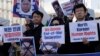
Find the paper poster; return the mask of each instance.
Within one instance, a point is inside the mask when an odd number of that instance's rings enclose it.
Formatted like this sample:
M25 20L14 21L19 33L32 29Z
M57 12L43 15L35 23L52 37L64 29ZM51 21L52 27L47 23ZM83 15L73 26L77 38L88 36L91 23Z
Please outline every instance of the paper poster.
M0 26L0 41L4 40L2 39L3 33L3 28L4 27Z
M34 37L24 37L20 39L21 47L21 56L36 56L36 52L35 45Z
M70 25L70 42L82 42L83 40L83 38L85 38L89 41L98 41L99 39L98 40L98 35L97 22L95 21L83 21L79 22L76 22L68 24Z
M5 26L3 29L4 33L3 31L3 39L5 43L15 42L19 42L21 37L23 36L22 31L22 26L18 25L16 26Z
M60 5L58 1L54 1L52 4L53 7L58 17L63 17L64 15Z
M64 31L64 25L59 25L61 26L55 26L43 27L42 30L42 38L43 42L57 42L63 44L65 43L65 31L64 33L65 29Z
M32 16L31 16L33 11L38 10L38 6L37 1L33 0L14 0L13 13L14 18L15 17L28 18L32 18Z

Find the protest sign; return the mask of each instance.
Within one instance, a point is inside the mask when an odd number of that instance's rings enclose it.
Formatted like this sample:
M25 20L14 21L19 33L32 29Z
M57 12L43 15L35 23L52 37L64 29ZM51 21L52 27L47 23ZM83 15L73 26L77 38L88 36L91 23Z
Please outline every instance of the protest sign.
M5 43L15 42L19 42L21 37L22 37L23 33L22 35L22 26L18 25L16 26L7 26L3 27L3 31L4 35L3 33L3 39Z
M97 22L95 21L83 21L79 22L76 22L68 24L70 25L70 41L73 42L82 42L83 40L83 38L87 38L88 41L98 41L98 35Z
M34 37L24 37L20 39L21 47L21 55L23 56L27 56L25 55L30 56L36 56L36 52L35 45Z
M73 13L72 9L73 10L74 5L81 3L83 3L83 0L70 0L69 2L65 2L61 4L62 9L65 16L67 15L68 16L72 14Z
M74 4L70 2L66 2L61 4L64 14L64 15L68 15L72 14L72 11Z
M65 43L65 31L64 33L65 29L64 31L64 25L59 25L61 26L55 26L43 27L42 30L42 41L45 42L57 42L63 44Z
M38 6L37 1L33 0L14 0L13 13L14 18L15 17L28 18L32 18L32 16L31 16L33 11L38 10Z
M58 1L57 0L53 2L52 1L52 5L58 17L63 17L64 15L64 14Z
M3 27L1 25L0 30L0 41L2 41L2 37L3 31Z
M0 33L0 41L2 41L2 35Z
M83 0L70 0L70 2L76 4L83 3Z

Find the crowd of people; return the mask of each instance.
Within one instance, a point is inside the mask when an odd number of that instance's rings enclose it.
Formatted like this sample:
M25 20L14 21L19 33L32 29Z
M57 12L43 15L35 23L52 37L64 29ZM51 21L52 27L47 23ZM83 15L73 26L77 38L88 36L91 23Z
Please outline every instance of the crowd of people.
M58 48L56 53L61 54L72 54L87 53L92 53L98 51L100 51L100 40L98 41L93 42L89 42L86 38L83 38L83 42L75 43L71 43L70 40L70 36L69 23L72 22L72 18L73 18L72 16L70 20L67 16L62 17L64 18L60 17L62 18L58 17L54 17L51 21L50 26L63 25L65 26L65 44L62 44L62 45L58 43L54 43L57 44L57 48ZM42 28L44 25L42 23L43 16L44 16L42 12L38 11L34 11L32 14L32 19L30 20L26 20L27 23L25 24L26 28L26 31L24 32L23 33L24 36L34 36L36 49L36 53L39 54L43 54L44 52L40 49L39 49L42 42L41 38L42 38L41 34L42 32ZM73 9L73 13L77 20L75 21L77 22L86 21L95 20L91 17L90 17L87 11L87 8L83 5L85 4L78 4L76 5L75 5ZM16 48L20 47L15 43L8 44L4 44L1 40L0 45L0 56L7 56L9 55L8 51L11 45L12 46ZM98 26L98 33L100 32L99 25ZM66 21L62 20L64 19L68 19ZM0 26L2 26L1 24Z
M57 53L60 54L71 54L86 53L90 53L94 52L99 51L96 47L99 47L100 41L89 42L86 38L83 38L83 42L77 43L71 43L70 40L70 36L69 31L70 33L69 28L69 23L72 22L72 19L70 19L66 16L62 17L64 18L60 17L54 17L51 21L50 26L63 25L65 25L65 44L62 44L61 46L58 42L57 44L59 44L57 47L58 47ZM44 25L40 22L42 22L43 14L43 13L39 11L36 11L32 14L33 18L31 22L30 20L30 24L28 20L28 26L30 29L31 30L27 30L24 34L27 36L34 36L35 37L36 47L36 53L38 54L42 54L43 53L42 50L39 50L39 46L41 45L41 30L43 26ZM94 20L94 18L90 17L88 12L87 9L84 4L78 4L74 6L73 11L74 14L77 20L76 21L76 22L87 21ZM98 28L98 34L100 32L99 29L99 25ZM67 21L66 22L62 19L67 19ZM33 35L30 35L31 33ZM73 18L72 16L71 18ZM29 35L27 35L28 33Z

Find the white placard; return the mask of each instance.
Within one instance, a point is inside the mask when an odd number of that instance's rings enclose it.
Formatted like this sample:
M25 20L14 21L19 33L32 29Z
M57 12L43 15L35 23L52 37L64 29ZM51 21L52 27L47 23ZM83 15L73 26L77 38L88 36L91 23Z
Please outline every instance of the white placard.
M3 28L4 27L0 26L0 41L2 41L2 40Z
M68 15L72 14L72 11L74 4L70 2L66 2L61 4L64 14L64 15Z
M79 22L76 22L68 24L70 25L70 42L82 42L83 40L83 38L87 38L88 41L98 41L98 32L97 25L96 21L83 21Z
M20 42L20 38L23 36L22 31L22 26L18 25L16 26L6 26L3 28L4 34L3 35L3 39L5 43L16 42Z
M61 26L55 26L43 27L42 30L42 41L45 42L57 42L63 44L65 43L65 31L64 33L65 29L64 31L64 25L59 25Z

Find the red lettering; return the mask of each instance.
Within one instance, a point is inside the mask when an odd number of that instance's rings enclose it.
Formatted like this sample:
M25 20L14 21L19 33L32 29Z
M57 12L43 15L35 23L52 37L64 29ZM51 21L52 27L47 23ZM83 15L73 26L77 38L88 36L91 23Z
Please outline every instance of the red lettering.
M95 35L97 33L93 32L84 32L84 35Z
M50 31L54 31L61 30L61 28L50 28Z
M9 36L7 35L9 34L4 34L5 37Z
M75 36L82 36L84 34L82 33L73 33L70 35Z
M49 31L49 28L45 28L45 31Z
M21 33L19 32L16 32L12 33L7 33L3 35L6 37L17 37L21 35Z

